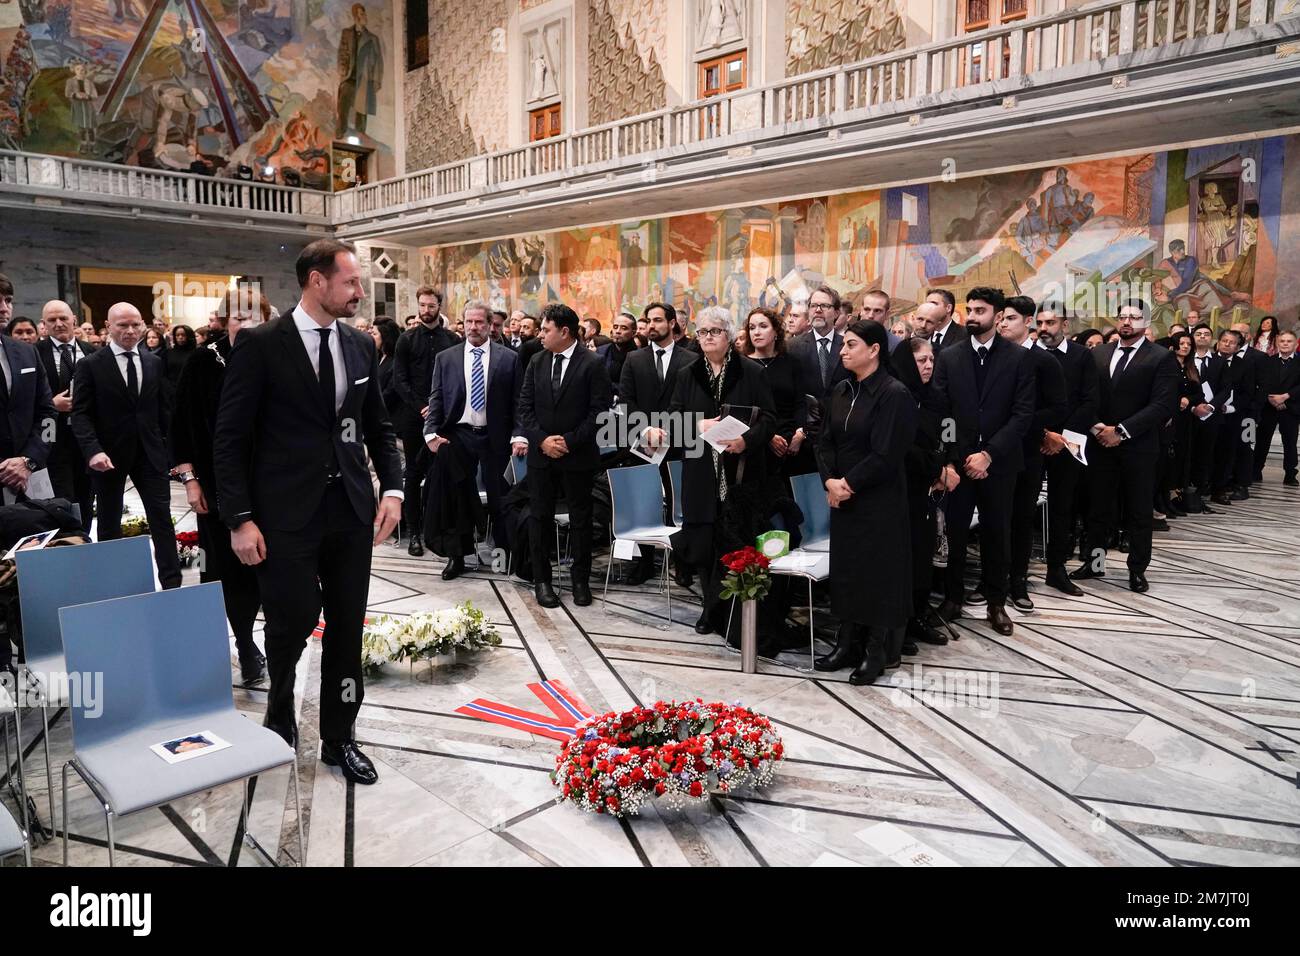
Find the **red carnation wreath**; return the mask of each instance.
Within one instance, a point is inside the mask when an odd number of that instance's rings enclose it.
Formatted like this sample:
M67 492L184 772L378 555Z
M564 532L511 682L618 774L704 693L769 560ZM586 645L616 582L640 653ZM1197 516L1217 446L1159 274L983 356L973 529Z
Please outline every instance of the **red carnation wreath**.
M743 707L697 700L684 702L661 701L648 708L639 706L625 712L610 712L582 723L557 756L552 780L560 791L556 802L570 801L583 810L620 817L638 814L645 800L653 796L666 797L669 806L678 810L690 800L705 802L713 792L728 793L769 784L784 753L783 743L769 719Z

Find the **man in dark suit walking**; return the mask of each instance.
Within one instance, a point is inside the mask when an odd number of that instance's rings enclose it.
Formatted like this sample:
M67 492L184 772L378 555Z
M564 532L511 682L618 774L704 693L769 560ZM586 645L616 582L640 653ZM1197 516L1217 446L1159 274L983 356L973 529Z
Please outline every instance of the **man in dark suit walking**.
M575 605L590 606L592 491L593 478L601 463L596 438L600 417L610 411L611 385L603 363L591 352L579 346L579 318L570 307L555 302L543 309L540 337L544 350L527 366L519 402L519 419L528 442L528 462L532 527L530 536L536 600L540 606L551 608L560 605L553 587L548 545L557 496L562 490L569 508L573 558L570 572Z
M628 422L657 429L656 442L669 441L667 418L678 376L682 370L700 358L699 352L686 349L673 340L672 330L677 323L677 312L671 304L655 302L648 305L643 312L649 346L631 353L624 362L617 390L619 403L625 405ZM649 546L640 546L639 560L629 573L628 584L642 584L653 575L654 549ZM672 509L671 483L665 458L660 468L667 509ZM668 455L680 457L680 449L675 449ZM628 439L637 439L638 435L630 434Z
M1046 584L1068 595L1081 596L1084 592L1069 579L1066 567L1076 515L1075 504L1077 487L1084 468L1067 449L1063 432L1067 430L1086 436L1097 419L1098 371L1089 349L1069 339L1069 317L1059 302L1049 302L1039 308L1037 320L1039 350L1045 350L1060 363L1065 383L1065 403L1060 430L1048 428L1043 437L1042 450L1045 457L1048 488L1048 527Z
M435 360L423 437L435 459L432 473L442 502L430 501L430 509L426 509L426 545L442 539L453 547L441 576L450 581L465 572L464 555L473 550L473 535L455 529L464 527L464 516L435 528L435 515L455 515L454 474L462 475L468 491L477 497L476 473L481 469L490 520L499 535L504 527L500 505L507 491L504 473L511 454L524 455L529 448L517 420L518 401L524 374L518 355L506 345L488 339L488 306L480 301L471 301L462 309L466 341L440 352Z
M1058 432L1066 410L1065 377L1060 364L1043 350L1034 348L1034 341L1029 335L1029 324L1036 312L1035 302L1024 296L1012 296L1007 301L999 327L999 335L1012 344L1024 349L1035 384L1035 407L1033 419L1022 443L1023 465L1016 479L1012 502L1009 587L1012 603L1022 611L1032 611L1034 606L1028 592L1028 573L1033 534L1033 525L1042 484L1044 458L1042 448L1046 432Z
M982 579L989 623L999 634L1010 635L1014 627L1004 608L1009 584L1010 521L1014 487L1023 463L1023 440L1034 419L1035 380L1026 351L998 337L996 328L1006 302L1000 289L976 287L967 293L969 343L943 351L936 362L932 402L954 440L948 445L950 460L962 478L949 497L946 516L949 551L945 580L945 598L937 612L947 621L960 617L965 594L966 549L972 515L977 506L980 518Z
M405 459L403 516L407 526L409 555L420 557L424 552L421 539L423 497L421 488L429 468L429 454L423 438L423 427L430 391L435 355L457 343L456 337L442 325L441 295L432 287L422 286L417 291L418 323L401 335L394 350L393 386L402 401L399 409L393 411L393 424L402 443Z
M55 429L47 466L55 495L79 504L83 528L89 532L93 519L93 493L85 459L71 429L72 387L76 363L92 353L90 347L76 338L77 321L70 307L60 300L53 300L43 305L42 316L48 335L35 346L44 367L46 379L53 393L52 402L56 414Z
M1150 589L1144 574L1151 560L1154 494L1160 445L1159 430L1177 411L1181 376L1176 357L1169 351L1146 340L1145 332L1150 322L1150 309L1142 300L1130 300L1121 305L1116 323L1119 339L1092 351L1100 377L1098 420L1092 427L1086 454L1089 465L1089 511L1085 552L1089 559L1069 576L1076 581L1105 576L1106 543L1116 520L1117 505L1121 495L1125 503L1129 543L1128 564L1131 590L1141 593Z
M326 622L321 645L320 733L322 762L340 767L347 781L370 785L378 780L374 765L356 746L352 728L363 698L361 644L373 547L390 535L401 514L401 469L393 432L381 394L376 350L371 337L338 320L354 316L364 294L360 267L352 246L323 238L305 246L295 265L302 296L295 310L240 335L228 361L214 443L214 458L221 518L231 530L232 549L243 564L257 566L265 618L265 644L270 683L265 723L296 748L294 682L297 663L323 611ZM378 475L381 495L378 506L366 461L367 450Z
M1278 354L1267 361L1260 386L1264 397L1254 464L1256 480L1263 480L1263 468L1270 451L1274 430L1280 431L1283 445L1284 485L1292 487L1300 485L1297 479L1297 434L1300 423L1300 360L1296 355L1297 337L1294 331L1282 331L1277 337Z
M92 484L97 502L97 533L99 541L120 538L124 485L129 477L141 498L150 529L160 583L164 589L181 587L181 571L170 511L170 456L166 442L167 410L162 390L165 371L162 360L140 345L147 329L138 310L130 303L117 303L109 309L106 326L110 344L75 364L71 426L92 475Z

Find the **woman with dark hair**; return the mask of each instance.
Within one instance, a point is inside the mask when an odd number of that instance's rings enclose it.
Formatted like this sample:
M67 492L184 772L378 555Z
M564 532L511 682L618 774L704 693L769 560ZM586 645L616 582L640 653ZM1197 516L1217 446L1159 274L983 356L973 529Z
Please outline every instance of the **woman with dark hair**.
M678 376L670 409L675 417L694 421L697 447L689 449L683 461L681 487L683 527L673 538L676 557L698 574L704 606L695 627L698 634L725 633L729 642L737 645L739 614L734 615L736 626L728 628L729 606L721 600L722 555L754 543L755 537L766 528L768 503L766 499L767 451L774 424L774 402L762 366L733 350L734 329L727 309L708 306L696 316L696 331L701 357L684 368ZM750 425L747 432L715 449L703 439L708 430L728 415ZM779 649L768 639L760 641L760 653L766 656Z
M10 320L5 328L5 334L17 340L35 346L39 339L39 331L35 322L28 317L18 316Z
M146 329L144 339L144 347L151 353L160 357L165 363L165 356L166 346L163 340L162 333L155 328L151 326Z
M832 391L817 446L818 463L830 506L830 588L832 612L841 620L835 649L813 662L817 670L834 671L851 665L850 684L870 684L900 659L906 625L914 610L906 455L915 438L918 419L916 401L908 389L890 373L889 338L883 326L873 321L855 321L846 328L839 360L852 376L836 385ZM893 566L889 573L864 574L863 555L888 556Z
M815 461L810 453L800 455L805 445L805 426L807 422L806 396L807 388L803 380L802 365L787 353L783 324L772 309L754 308L746 318L746 340L741 352L762 366L774 402L775 426L767 447L767 464L769 477L804 473L815 469Z
M1090 349L1094 349L1104 343L1104 337L1100 331L1095 329L1086 329L1079 332L1075 337L1075 341L1084 346Z
M265 659L253 641L253 626L261 601L256 569L239 561L232 550L230 530L220 521L214 469L214 435L227 362L235 340L242 330L270 320L270 303L263 295L231 290L221 304L217 318L218 330L211 332L203 349L196 349L181 371L170 435L173 460L178 463L171 474L184 484L189 505L196 514L201 552L200 578L202 582L221 581L228 620L235 638L243 683L253 683L265 677Z
M1101 333L1102 337L1100 344L1109 344L1119 338L1119 332L1114 328L1109 328ZM1090 348L1094 346L1089 343Z
M918 410L918 422L914 440L907 450L904 461L906 473L912 556L912 611L907 623L906 637L902 650L905 655L918 653L917 641L940 646L949 641L941 629L942 623L932 611L929 601L933 572L933 558L936 541L936 511L938 504L931 495L952 491L960 481L956 468L946 463L941 438L941 420L928 401L935 362L933 347L928 338L912 338L908 343L920 375L920 385L911 391Z
M171 330L172 346L162 354L164 360L166 381L169 386L170 394L173 398L184 366L196 351L196 340L193 329L187 325L179 324Z
M381 392L387 408L395 409L401 401L394 384L394 368L393 357L398 339L401 333L395 321L390 318L376 319L370 330L376 345L377 354L379 358L379 377Z
M1167 489L1168 514L1178 517L1189 514L1184 499L1185 490L1190 482L1192 430L1192 407L1204 401L1200 377L1195 360L1194 340L1192 334L1185 331L1171 336L1169 347L1178 361L1182 373L1179 395L1179 406L1173 417L1172 436L1173 449L1165 481L1158 486Z
M1252 347L1274 357L1277 353L1276 339L1278 332L1276 316L1266 315L1260 320L1260 324L1252 343Z

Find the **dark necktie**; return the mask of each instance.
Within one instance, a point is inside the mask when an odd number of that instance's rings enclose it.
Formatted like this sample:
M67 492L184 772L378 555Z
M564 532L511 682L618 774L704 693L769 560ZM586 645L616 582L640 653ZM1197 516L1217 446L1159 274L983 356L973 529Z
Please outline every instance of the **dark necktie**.
M1128 347L1121 347L1121 357L1112 374L1112 380L1116 379L1125 371L1135 347L1130 346Z
M565 358L563 354L555 354L553 359L552 376L551 382L553 395L558 393L562 378L563 363Z
M133 351L124 351L127 362L127 385L128 393L132 401L138 400L139 394L139 386L135 362L136 353Z
M73 370L73 347L69 344L60 345L61 361L59 372L59 383L60 391L67 391L71 383Z
M327 327L319 330L321 339L318 360L318 375L321 397L328 419L332 422L337 415L335 395L335 373L330 346L330 337L331 329Z
M938 332L935 332L932 338L932 347L937 348L941 345L942 339L942 334Z
M1200 375L1203 381L1207 373L1210 356L1207 355L1200 358Z
M821 380L824 390L827 386L830 361L830 357L829 348L830 342L829 338L823 338L818 341L819 351L818 359Z
M976 350L978 360L976 370L977 387L981 396L983 392L987 374L987 358L989 350L989 346L978 346Z
M479 346L471 349L474 357L471 373L471 408L476 412L481 412L485 407L485 375L482 360L483 349Z
M658 380L661 385L665 382L665 374L664 361L665 350L661 348L656 348L656 368Z

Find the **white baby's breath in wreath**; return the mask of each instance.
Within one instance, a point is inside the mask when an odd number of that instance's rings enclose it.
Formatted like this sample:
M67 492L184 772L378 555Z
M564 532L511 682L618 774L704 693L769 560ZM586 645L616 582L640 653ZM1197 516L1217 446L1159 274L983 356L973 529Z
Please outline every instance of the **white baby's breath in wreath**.
M501 637L482 611L468 602L453 607L421 612L402 617L383 615L369 621L363 630L362 663L366 671L374 671L387 662L413 662L426 660L458 650L478 650L501 645Z

